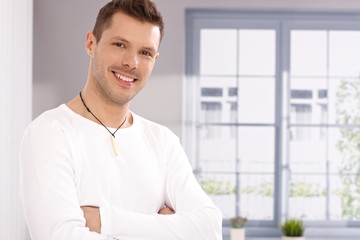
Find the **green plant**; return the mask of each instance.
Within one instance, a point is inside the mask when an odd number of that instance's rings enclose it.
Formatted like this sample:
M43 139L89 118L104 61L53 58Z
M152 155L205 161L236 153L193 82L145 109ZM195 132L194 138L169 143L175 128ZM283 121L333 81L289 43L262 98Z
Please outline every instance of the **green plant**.
M296 182L291 182L290 185L290 196L293 197L321 197L326 195L326 191L324 188L320 187L320 185L316 183L310 183L298 181Z
M241 191L242 194L254 194L258 195L262 197L273 197L273 183L269 182L263 182L259 184L261 185L249 185L244 187Z
M338 141L336 147L341 156L341 161L339 168L340 179L342 183L339 193L341 198L342 216L344 220L360 220L360 204L359 206L360 199L359 194L360 178L359 174L360 170L360 131L358 127L350 127L338 129L341 135ZM360 106L360 79L350 80L345 79L341 81L336 94L336 123L346 125L355 125L360 123L360 115L358 110Z
M234 228L243 228L246 222L247 222L247 218L239 216L235 216L237 217L230 218L231 227Z
M291 218L293 219L289 219L285 220L281 226L281 230L283 235L286 236L296 237L303 236L304 231L304 227L303 222L301 219L297 219Z
M230 183L229 181L225 181L212 179L204 179L206 180L201 180L200 183L201 186L206 193L210 195L228 195L233 194L231 190Z

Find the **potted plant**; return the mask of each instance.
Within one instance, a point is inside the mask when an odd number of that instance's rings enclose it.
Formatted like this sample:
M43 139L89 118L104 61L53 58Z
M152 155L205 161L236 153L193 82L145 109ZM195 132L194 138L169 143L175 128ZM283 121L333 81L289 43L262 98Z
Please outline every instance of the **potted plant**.
M292 219L288 219L284 221L284 222L281 226L282 236L283 234L282 240L305 240L304 235L303 237L304 231L304 227L303 222L301 219L297 219L293 218Z
M237 216L230 219L231 226L230 235L231 240L244 240L245 238L245 231L244 226L247 221L247 218L239 216Z

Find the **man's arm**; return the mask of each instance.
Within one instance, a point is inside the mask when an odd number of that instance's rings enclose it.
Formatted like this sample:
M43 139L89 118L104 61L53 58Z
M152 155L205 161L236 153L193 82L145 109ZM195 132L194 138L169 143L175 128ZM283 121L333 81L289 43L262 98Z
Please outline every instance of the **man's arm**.
M86 228L87 226L90 230L91 231L99 233L101 232L101 226L100 211L98 207L90 206L82 206L81 208L84 213L84 216L86 220ZM170 214L174 214L175 212L174 210L166 206L165 206L159 210L158 214L168 215Z
M160 146L166 151L163 155L166 159L165 199L165 204L176 212L175 214L166 215L152 214L145 214L130 212L111 206L100 207L101 227L101 233L121 238L123 236L134 236L134 239L159 240L163 239L168 240L184 239L191 240L222 240L222 215L220 211L202 189L198 183L193 173L187 157L181 146L178 138L174 135L169 135L165 140L158 140L164 142L164 146Z
M67 140L60 127L54 122L44 122L38 120L25 132L20 149L20 196L23 206L25 218L29 231L31 239L38 240L103 240L108 237L91 231L85 225L85 219L79 205L74 173L75 171L75 165L70 155L71 151Z

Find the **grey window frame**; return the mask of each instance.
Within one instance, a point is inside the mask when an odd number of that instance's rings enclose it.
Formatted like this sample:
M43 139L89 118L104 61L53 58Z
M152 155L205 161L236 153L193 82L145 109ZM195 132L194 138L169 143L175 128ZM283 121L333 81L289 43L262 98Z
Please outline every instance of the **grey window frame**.
M283 195L283 175L284 169L282 165L282 148L284 139L282 139L284 128L291 126L288 119L286 123L282 120L283 108L290 106L289 97L284 101L283 96L284 87L289 91L289 86L284 86L284 82L289 81L289 76L284 76L283 72L289 72L289 50L290 29L318 29L322 30L326 29L337 30L360 30L360 14L355 12L351 13L321 12L260 11L225 10L203 9L187 9L185 14L186 16L186 56L185 71L186 75L183 82L183 141L185 149L193 164L195 174L198 173L197 157L196 129L198 125L196 113L199 112L199 106L195 105L199 102L199 97L196 90L199 86L197 80L199 76L199 57L200 41L199 39L200 29L205 28L219 28L223 29L230 28L268 29L276 29L276 94L275 127L276 131L275 136L275 149L274 210L274 219L271 221L252 221L248 222L247 226L254 229L262 228L266 230L260 231L249 231L248 236L262 236L275 237L279 236L279 231L276 231L284 216L282 210L287 205L286 200L289 196ZM332 236L347 237L360 236L360 230L353 229L360 226L360 222L348 221L307 221L306 225L316 228L338 228L343 230L334 233L330 231ZM314 236L326 236L324 232L315 230L312 234ZM229 226L229 222L225 220L224 224L225 228Z

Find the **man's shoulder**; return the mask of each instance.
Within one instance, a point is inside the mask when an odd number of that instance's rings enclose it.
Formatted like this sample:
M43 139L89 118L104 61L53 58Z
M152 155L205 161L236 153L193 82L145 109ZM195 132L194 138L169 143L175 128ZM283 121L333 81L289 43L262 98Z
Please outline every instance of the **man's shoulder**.
M134 118L134 125L135 123L137 127L139 127L145 132L150 134L150 133L154 134L158 137L162 136L165 137L177 137L168 127L156 122L143 117L136 114L132 112L132 114Z
M67 116L64 103L61 105L55 108L47 110L42 113L38 116L29 124L28 129L38 128L40 127L42 128L53 127L55 123L58 123L62 121L60 120Z
M135 124L141 124L143 126L153 128L157 128L161 129L166 128L165 126L160 124L156 122L141 116L136 114L137 113L132 112L130 113L134 116L133 117Z

